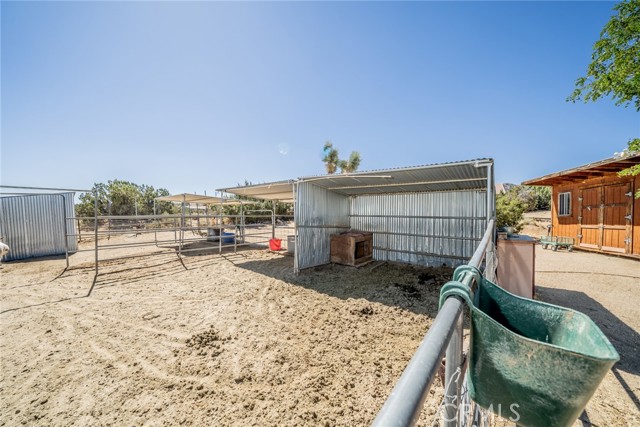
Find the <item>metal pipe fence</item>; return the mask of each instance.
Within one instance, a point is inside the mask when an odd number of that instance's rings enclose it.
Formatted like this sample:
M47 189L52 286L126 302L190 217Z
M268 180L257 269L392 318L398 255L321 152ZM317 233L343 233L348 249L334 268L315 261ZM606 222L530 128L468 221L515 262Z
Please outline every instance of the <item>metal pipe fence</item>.
M97 275L99 262L145 256L166 254L166 251L144 252L100 259L100 253L104 251L127 248L139 248L153 246L175 252L180 256L185 253L215 251L233 248L234 253L241 247L266 246L271 238L283 237L286 243L286 236L294 231L293 215L276 215L270 210L263 211L248 211L238 215L220 213L216 214L194 214L130 215L123 216L107 215L91 217L68 217L67 219L86 225L78 228L78 233L68 233L66 237L84 238L86 242L92 237L95 241L94 248L79 249L75 252L95 251L95 266ZM154 234L153 238L141 241L123 242L119 239L112 243L104 243L116 237L130 235L135 237ZM89 222L93 222L93 227L88 227ZM172 233L173 238L166 237Z
M441 365L442 358L446 355L445 374L445 426L449 427L459 425L460 415L459 411L460 397L463 376L459 373L464 370L462 348L462 323L463 303L458 297L450 297L443 304L432 325L372 424L375 427L413 426L417 422L428 393ZM490 219L483 237L473 255L468 262L470 266L480 269L484 260L486 265L485 274L491 275L489 269L493 268L495 255L494 240L494 219ZM473 286L474 275L464 272L459 281L468 286Z

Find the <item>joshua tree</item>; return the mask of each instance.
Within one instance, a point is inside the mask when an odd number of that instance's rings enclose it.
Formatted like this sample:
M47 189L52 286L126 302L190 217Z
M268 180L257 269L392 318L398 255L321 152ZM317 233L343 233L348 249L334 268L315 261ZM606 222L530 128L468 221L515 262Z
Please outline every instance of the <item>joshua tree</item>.
M327 141L324 146L323 150L325 155L324 156L323 161L325 164L326 170L328 174L334 174L338 168L339 160L338 150L334 148L331 142Z
M357 171L361 161L361 158L359 152L355 151L351 153L348 161L342 160L338 163L342 173L351 173Z
M325 164L326 170L328 174L335 174L339 167L342 173L349 173L357 171L358 168L361 162L361 158L360 153L356 151L352 152L348 160L340 160L338 150L334 148L331 141L326 141L323 149L324 155L323 161Z

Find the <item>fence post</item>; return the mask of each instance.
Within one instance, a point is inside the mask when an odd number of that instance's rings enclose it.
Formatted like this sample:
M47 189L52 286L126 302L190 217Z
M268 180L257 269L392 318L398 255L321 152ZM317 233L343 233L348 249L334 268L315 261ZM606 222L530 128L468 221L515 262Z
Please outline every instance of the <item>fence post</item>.
M458 427L459 421L460 392L463 375L458 370L462 364L463 336L462 313L457 318L454 330L446 351L445 372L445 397L444 414L445 418L444 423L444 427Z
M97 188L94 192L94 220L95 228L94 232L95 244L95 275L98 276L98 262L99 258L98 249L98 192Z
M66 211L66 200L63 194L60 194L60 195L62 199L62 210L63 226L64 238L65 248L65 252L66 268L69 268L69 258L68 235L68 231Z
M273 201L272 202L272 239L275 239L276 237L275 226L276 228L276 215L275 217L276 207L277 201L275 200Z

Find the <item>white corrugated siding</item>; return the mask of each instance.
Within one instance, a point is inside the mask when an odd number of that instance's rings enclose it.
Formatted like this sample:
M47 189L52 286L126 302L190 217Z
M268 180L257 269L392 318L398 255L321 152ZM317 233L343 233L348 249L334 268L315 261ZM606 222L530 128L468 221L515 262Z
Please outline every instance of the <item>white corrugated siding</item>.
M468 191L366 195L351 198L350 215L350 227L355 230L374 232L374 259L424 265L459 265L471 257L486 228L486 191Z
M297 238L295 255L296 263L296 270L330 263L330 235L344 231L349 228L349 201L347 197L316 186L311 183L298 183L295 209Z
M65 193L63 194L46 194L4 197L0 197L0 235L5 243L11 247L5 261L63 254L65 253L64 221L66 216L67 230L67 235L77 234L74 218L74 193ZM77 241L75 236L69 236L67 240L70 253L77 250Z

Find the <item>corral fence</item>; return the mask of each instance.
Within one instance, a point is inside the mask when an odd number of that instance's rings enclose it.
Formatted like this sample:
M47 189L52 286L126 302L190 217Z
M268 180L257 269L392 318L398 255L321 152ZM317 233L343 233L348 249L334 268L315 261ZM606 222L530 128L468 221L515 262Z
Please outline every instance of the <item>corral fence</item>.
M278 214L272 209L254 210L245 210L242 201L236 201L240 206L239 214L232 215L207 207L203 215L201 209L186 209L183 204L181 214L137 215L98 215L98 196L93 190L89 190L12 186L1 185L0 220L2 238L13 247L7 260L65 254L66 268L70 266L70 253L94 252L95 274L99 274L99 262L146 256L176 253L180 256L193 252L233 250L254 245L266 247L271 239L281 239L283 249L294 250L287 246L288 238L295 234L294 216ZM74 210L74 197L77 192L94 193L94 216L76 216ZM77 242L95 242L92 248L82 248ZM132 249L125 255L115 255L114 249ZM117 236L126 236L136 238L124 241ZM44 243L36 248L32 245L35 241ZM160 250L135 250L153 247ZM114 256L108 257L103 254L111 252Z
M73 236L85 240L95 240L94 249L78 249L78 252L95 251L95 269L97 275L100 262L166 253L166 251L145 252L107 257L100 255L116 249L154 247L176 252L179 256L210 251L232 250L236 252L239 248L253 246L267 246L271 239L278 238L285 242L284 250L288 236L294 233L293 215L276 215L273 210L248 211L235 215L221 213L211 214L186 214L184 210L182 214L145 215L141 216L115 216L75 217L71 219L83 224L94 223L92 228L85 227ZM133 237L142 236L138 241L124 242L120 239L111 239L123 235Z
M185 208L178 215L110 216L99 216L96 196L95 217L84 217L70 216L66 209L61 208L66 263L69 268L69 251L93 251L95 255L95 271L97 276L100 261L105 261L151 255L147 253L99 259L100 250L154 246L177 252L178 256L193 251L221 250L232 247L234 251L243 246L267 244L270 239L285 237L295 233L292 216L276 215L273 210L243 211L239 215L215 214L186 214ZM452 296L445 301L419 347L372 424L376 427L413 426L418 420L427 396L445 357L445 372L444 427L451 427L465 425L477 426L482 425L483 411L471 402L466 402L464 394L464 376L466 361L463 351L463 303L458 297ZM480 243L467 264L480 270L490 280L495 280L496 257L494 241L495 229L495 219L490 219ZM145 241L125 243L110 242L111 237L123 234L154 236ZM72 248L69 242L82 239L93 239L95 246L91 249ZM87 190L49 189L45 188L0 186L6 188L45 191L72 192ZM474 276L464 271L459 281L468 286L473 287ZM192 243L201 243L196 248ZM15 193L23 195L34 193Z
M482 425L484 416L482 410L472 402L466 402L463 395L466 361L463 352L463 308L464 304L460 298L453 296L446 299L434 321L373 423L373 427L390 427L413 426L418 420L431 387L445 357L445 396L443 404L444 411L442 415L444 427L473 426ZM494 241L494 219L491 219L480 243L467 265L480 269L487 278L494 281L497 262ZM469 287L474 287L474 278L472 274L464 272L459 281Z

